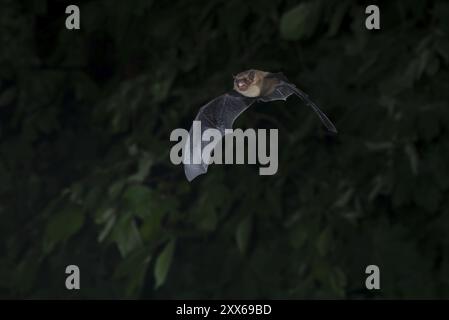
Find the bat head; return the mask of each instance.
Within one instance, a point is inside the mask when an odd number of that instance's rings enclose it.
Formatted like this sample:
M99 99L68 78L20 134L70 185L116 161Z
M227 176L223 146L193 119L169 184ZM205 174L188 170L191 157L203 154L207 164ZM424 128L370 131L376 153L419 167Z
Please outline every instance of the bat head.
M256 71L254 70L249 70L242 72L234 76L234 89L239 92L241 93L247 91L251 85L255 82L256 75Z

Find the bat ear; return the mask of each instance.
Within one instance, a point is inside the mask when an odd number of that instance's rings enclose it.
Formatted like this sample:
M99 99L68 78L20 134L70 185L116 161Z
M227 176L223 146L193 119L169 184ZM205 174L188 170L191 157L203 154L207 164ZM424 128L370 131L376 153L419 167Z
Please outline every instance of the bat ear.
M248 75L249 78L252 82L254 79L255 75L255 71L253 70L251 70Z

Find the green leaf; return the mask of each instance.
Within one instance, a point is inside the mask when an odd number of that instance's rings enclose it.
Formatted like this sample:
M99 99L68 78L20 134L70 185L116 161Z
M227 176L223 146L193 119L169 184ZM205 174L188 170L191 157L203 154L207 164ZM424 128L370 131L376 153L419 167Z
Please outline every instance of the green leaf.
M116 216L114 215L110 215L103 229L100 233L98 237L98 242L103 242L105 238L109 235L115 224L116 220Z
M118 247L122 257L125 257L136 248L142 245L142 240L134 219L130 218L130 215L125 215L115 226L114 230L113 237Z
M123 196L127 204L129 209L135 214L142 217L146 216L149 212L150 205L153 199L152 190L145 186L141 185L133 185L128 187Z
M348 10L350 6L350 1L342 1L341 3L339 2L334 11L330 21L329 26L328 35L331 36L335 36L338 32L342 23L344 17Z
M311 2L305 2L300 4L292 9L288 11L282 16L280 24L280 29L281 35L284 39L289 40L300 40L309 37L314 33L316 28L318 24L319 18L321 11L321 6L319 1L315 1Z
M331 233L329 228L327 226L320 234L318 237L316 245L319 253L320 253L321 256L327 255L326 254L328 251L331 238Z
M214 210L209 210L208 212L204 212L206 213L200 217L197 222L197 227L201 230L205 231L210 232L216 229L218 223L218 219L217 212Z
M117 197L122 191L125 185L125 181L121 180L115 182L109 187L108 192L108 194L113 198Z
M175 247L175 242L174 238L173 240L169 241L163 250L158 257L156 261L154 272L155 282L155 289L159 288L165 282L172 260Z
M414 145L410 143L407 143L405 147L405 151L409 159L411 170L415 176L416 175L418 174L419 164L419 160L418 155L416 149Z
M115 270L114 275L113 275L115 279L120 280L124 279L126 282L125 296L129 298L136 298L140 291L144 282L144 280L148 265L151 259L151 256L146 248L141 248L121 261Z
M236 239L237 245L241 253L246 253L248 249L250 236L251 236L252 228L252 217L248 216L239 223L236 230Z
M347 205L349 203L353 196L355 191L353 188L348 188L344 193L340 195L340 196L337 200L334 205L337 207L343 207Z
M338 267L333 270L333 272L329 272L329 282L332 289L340 298L344 298L345 294L345 291L344 291L346 284L347 281L346 276L342 270Z
M162 231L161 224L163 213L160 211L152 211L151 215L150 216L145 218L143 224L140 228L140 233L145 241L152 241L157 239L160 235Z
M83 211L77 206L73 205L61 212L55 212L47 224L45 232L44 241L44 251L48 253L53 249L56 244L64 242L79 231L84 223L85 216Z
M141 159L139 161L138 168L137 172L128 178L129 183L130 182L141 182L146 178L153 163L153 159L149 154L145 153Z

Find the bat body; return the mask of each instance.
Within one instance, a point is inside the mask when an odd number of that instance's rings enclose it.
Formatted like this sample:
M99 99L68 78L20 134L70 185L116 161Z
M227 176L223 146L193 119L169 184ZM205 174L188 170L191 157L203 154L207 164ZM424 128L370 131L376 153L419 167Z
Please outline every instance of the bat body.
M300 90L293 84L281 73L271 73L258 70L249 70L241 73L234 77L234 84L233 91L224 94L214 99L202 107L194 120L201 122L201 133L210 128L218 129L223 137L225 134L225 129L231 129L236 118L256 101L268 102L279 100L285 100L294 93L299 97L314 110L328 130L337 134L337 129L324 113L320 110L316 104L311 101L305 93ZM208 165L202 159L200 164L194 164L188 161L184 161L184 169L186 177L190 181L199 175L206 173ZM191 128L187 142L189 147L187 149L191 160L195 152L199 153L206 143L201 141L191 146L192 130Z

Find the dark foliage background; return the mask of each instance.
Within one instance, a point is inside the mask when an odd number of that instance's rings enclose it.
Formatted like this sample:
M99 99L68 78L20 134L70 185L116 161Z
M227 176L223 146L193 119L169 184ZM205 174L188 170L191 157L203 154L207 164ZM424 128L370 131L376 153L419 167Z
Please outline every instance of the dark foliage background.
M229 0L215 1L124 1L96 0L80 2L81 31L65 30L65 1L1 1L0 18L0 297L10 298L449 298L449 198L449 106L449 3L445 1L378 1L381 11L381 31L365 30L365 3L358 1ZM279 128L279 172L273 176L259 176L256 165L211 166L208 173L188 184L181 167L172 165L169 159L171 129L188 128L201 104L231 88L232 74L250 68L283 72L314 99L339 128L338 136L329 136L309 108L293 97L286 103L256 104L238 119L235 128ZM381 289L373 293L365 289L365 267L373 263L381 268ZM76 263L81 269L81 291L65 290L65 266Z

